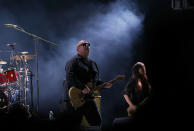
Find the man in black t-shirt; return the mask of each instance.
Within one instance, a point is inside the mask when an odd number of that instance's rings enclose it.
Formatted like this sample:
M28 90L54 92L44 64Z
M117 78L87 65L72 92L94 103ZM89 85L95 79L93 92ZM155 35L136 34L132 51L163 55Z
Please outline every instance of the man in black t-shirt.
M66 69L66 85L68 89L68 90L72 87L77 87L75 88L81 89L81 93L85 95L89 94L91 90L87 85L88 82L90 82L95 86L102 84L103 84L103 88L109 88L113 85L110 83L105 83L99 80L99 73L97 65L94 61L88 58L90 50L90 43L84 40L82 40L77 43L77 52L78 54L69 60L66 64L65 71ZM73 121L79 125L84 114L89 124L93 126L101 126L101 116L98 110L97 105L95 99L92 100L88 101L86 101L84 105L75 110L74 110L72 114L76 117L76 121Z

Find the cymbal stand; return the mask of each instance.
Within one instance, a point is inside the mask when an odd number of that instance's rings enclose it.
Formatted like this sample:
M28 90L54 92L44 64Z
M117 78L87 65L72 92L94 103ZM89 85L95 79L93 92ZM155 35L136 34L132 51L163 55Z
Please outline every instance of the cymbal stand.
M10 66L13 67L14 67L14 58L12 61L11 57L12 58L17 55L20 57L20 56L16 49L15 48L16 43L15 43L8 46L12 49L10 53ZM19 69L17 60L15 60L16 64L16 70L18 70Z
M28 69L29 71L27 60L24 60L24 73L25 71L24 76L24 105L27 105L27 91L28 87L27 89L28 79Z
M38 63L38 38L36 37L34 37L35 47L36 63L36 79L37 93L37 112L39 112L39 76Z
M12 46L10 46L12 50L11 49L10 57L10 66L13 66L14 60L11 59L14 55L15 49L13 44Z
M32 79L34 75L32 71L30 70L29 69L30 75L30 84L31 98L31 107L30 112L34 111L33 110L33 104L34 106L33 101L33 86Z
M16 68L18 68L18 64L16 60L12 59L15 55L16 57L17 52L15 48L16 43L12 44L8 45L10 46L7 46L11 48L10 55L10 61L9 66L13 68L14 66L14 62L16 62ZM8 95L8 97L11 104L12 102L12 87L11 86L13 85L7 85Z
M22 83L22 79L23 75L22 77L21 72L20 71L18 77L19 81L19 84L18 82L19 88L19 101L18 99L19 103L21 103L22 97L22 90L23 84Z

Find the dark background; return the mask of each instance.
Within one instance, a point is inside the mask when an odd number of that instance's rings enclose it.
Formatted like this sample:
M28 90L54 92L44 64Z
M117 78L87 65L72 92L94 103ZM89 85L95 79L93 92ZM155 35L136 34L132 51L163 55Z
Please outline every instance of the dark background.
M138 16L144 15L139 33L134 35L132 41L128 41L127 37L119 37L121 40L115 42L115 38L111 41L106 40L102 33L103 38L99 41L100 36L93 39L87 38L87 34L83 35L85 27L94 25L86 25L88 19L99 12L105 14L110 10L109 4L119 1L113 0L74 0L72 1L52 0L30 1L18 0L13 1L7 0L0 2L1 12L0 24L1 36L0 40L1 50L7 50L6 44L16 42L19 50L28 50L32 55L34 51L33 41L31 38L10 29L7 29L2 25L8 23L20 25L29 31L41 36L46 39L59 43L58 48L44 44L40 45L40 68L41 72L46 74L40 74L40 81L43 79L40 83L41 100L40 101L41 109L40 114L46 117L49 110L53 110L58 114L60 106L59 102L63 95L62 82L65 77L64 65L66 61L74 53L68 53L70 45L74 44L81 39L85 39L95 43L117 43L117 46L108 45L107 52L99 47L105 48L100 44L96 47L100 48L96 54L90 56L96 60L99 65L101 72L101 78L105 81L112 79L115 75L120 74L130 75L131 65L138 61L144 62L147 68L147 72L152 86L154 95L150 109L150 123L152 126L157 125L163 127L170 126L174 127L181 126L186 122L188 128L190 117L192 120L193 88L193 58L194 54L192 45L194 41L194 10L190 9L184 9L176 10L172 9L171 0L144 0L146 1L135 0L127 1L126 5L130 5L130 9ZM102 91L102 115L104 126L110 126L115 117L126 116L125 108L126 104L121 94L117 93L122 91L127 80L114 84L113 89ZM49 80L53 80L53 88L46 88ZM4 53L1 58L7 59L8 55ZM54 78L42 78L47 74ZM66 53L63 54L60 48L65 49ZM130 2L136 5L132 9ZM35 63L32 61L32 67L35 67ZM52 99L47 96L56 97ZM71 40L72 36L76 38ZM41 66L41 64L50 66ZM60 55L61 59L57 59ZM121 34L124 36L127 34ZM104 55L106 59L103 59ZM61 62L64 58L65 60ZM35 95L36 102L36 92Z
M145 21L145 30L146 28L145 36L146 36L145 40L149 47L146 47L146 52L150 52L148 62L151 63L151 71L152 83L157 95L155 101L157 106L158 104L156 116L161 123L166 122L172 126L174 122L174 127L182 126L186 123L188 125L183 127L188 127L189 123L189 119L192 115L192 107L193 85L192 80L193 72L192 68L193 66L192 62L193 56L193 48L192 44L193 40L193 10L184 9L180 10L173 10L171 7L171 1L152 2L149 4L148 15Z

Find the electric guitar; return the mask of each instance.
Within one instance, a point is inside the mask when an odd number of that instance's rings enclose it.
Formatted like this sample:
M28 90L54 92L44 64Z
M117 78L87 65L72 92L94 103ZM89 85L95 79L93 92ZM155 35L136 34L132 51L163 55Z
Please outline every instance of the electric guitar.
M101 97L93 92L97 90L98 90L104 87L104 84L102 84L98 86L93 87L92 83L90 82L89 82L85 85L88 86L90 89L90 93L88 94L83 94L81 89L77 88L73 86L70 88L68 94L69 92L70 103L71 101L72 106L76 109L82 106L86 101L91 100L98 97ZM127 77L123 75L119 75L117 76L112 80L111 80L107 83L111 83L111 84L119 80L125 79Z
M148 102L149 98L150 97L146 97L144 100L137 105L136 106L136 110L131 109L130 106L127 108L128 117L129 115L130 117L135 115L136 113L139 109L140 108Z

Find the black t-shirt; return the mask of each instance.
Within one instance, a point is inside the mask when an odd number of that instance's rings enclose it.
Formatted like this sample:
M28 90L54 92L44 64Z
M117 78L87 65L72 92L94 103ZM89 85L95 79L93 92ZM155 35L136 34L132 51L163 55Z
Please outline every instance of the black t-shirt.
M103 82L99 80L99 73L98 68L96 63L90 59L86 59L82 57L78 54L68 61L65 68L66 72L66 80L68 88L68 90L71 86L75 86L75 87L80 89L84 89L86 84L89 82L92 82L94 86L95 85L98 85L103 83Z
M123 92L123 96L124 94L128 95L134 105L138 105L140 103L146 98L150 96L151 92L151 88L149 88L149 82L146 80L141 80L142 86L142 90L138 90L137 85L138 87L138 80L132 79L132 80L128 82Z

